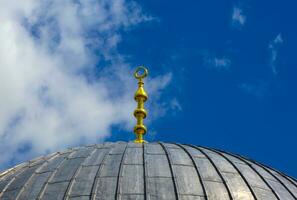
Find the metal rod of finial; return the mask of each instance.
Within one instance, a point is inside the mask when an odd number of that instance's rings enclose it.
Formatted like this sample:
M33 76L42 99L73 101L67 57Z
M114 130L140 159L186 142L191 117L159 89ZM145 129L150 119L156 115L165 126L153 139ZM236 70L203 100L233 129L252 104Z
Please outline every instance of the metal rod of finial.
M148 71L146 67L141 66L136 68L134 75L137 80L138 78L138 88L136 92L135 93L134 98L137 103L137 107L134 112L134 115L137 120L137 123L134 128L134 132L136 135L136 139L133 141L136 143L143 143L146 141L143 139L143 135L146 134L147 130L147 129L143 123L143 120L146 118L147 114L147 113L144 107L144 104L148 98L148 96L146 92L143 87L144 84L143 79L148 75Z

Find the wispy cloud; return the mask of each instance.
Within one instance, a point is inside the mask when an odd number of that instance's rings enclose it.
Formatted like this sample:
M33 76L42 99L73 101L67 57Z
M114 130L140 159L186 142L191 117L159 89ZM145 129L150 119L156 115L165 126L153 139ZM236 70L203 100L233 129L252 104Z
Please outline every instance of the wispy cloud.
M241 89L248 94L252 95L256 97L261 98L265 96L269 91L273 85L272 83L273 79L268 79L270 80L264 79L265 80L258 81L251 83L244 83L238 86ZM279 33L269 44L268 48L270 52L270 60L269 60L272 73L274 74L272 75L277 75L278 73L277 67L276 63L278 55L278 49L280 45L284 42L281 34Z
M246 17L243 13L242 7L241 9L239 6L235 6L233 7L232 20L232 26L238 28L240 28L245 25L246 21Z
M204 64L207 68L212 69L214 69L218 71L226 71L230 70L231 64L231 60L228 58L224 56L221 57L212 55L208 53L204 54Z
M139 5L132 1L120 0L88 0L66 1L55 0L45 1L37 1L33 0L19 1L2 0L0 4L0 95L0 155L1 168L13 161L25 160L33 156L80 143L94 143L102 140L109 135L112 126L118 125L128 129L132 128L134 120L131 115L135 105L132 99L134 91L130 89L135 87L135 81L131 75L133 71L118 52L117 47L121 40L121 32L140 23L151 20L150 16L144 14ZM152 78L147 86L153 96L157 99L159 91L167 86L171 79L171 74ZM99 69L100 73L98 76L90 75ZM159 103L159 107L167 106L164 103ZM151 110L157 108L158 106L151 106Z
M179 102L176 98L173 98L170 102L171 109L174 110L181 111L182 109L182 107Z
M229 59L225 57L219 58L215 57L213 61L214 66L219 70L224 69L224 70L229 69L231 63L230 59Z
M244 83L239 85L240 90L241 89L248 94L252 95L256 97L261 98L265 96L268 90L269 84L269 82L261 81L259 81L255 83Z
M275 75L279 74L278 73L277 67L276 63L278 55L278 50L279 46L283 43L283 39L281 33L280 33L273 39L275 40L271 41L268 47L270 51L270 64L272 72Z

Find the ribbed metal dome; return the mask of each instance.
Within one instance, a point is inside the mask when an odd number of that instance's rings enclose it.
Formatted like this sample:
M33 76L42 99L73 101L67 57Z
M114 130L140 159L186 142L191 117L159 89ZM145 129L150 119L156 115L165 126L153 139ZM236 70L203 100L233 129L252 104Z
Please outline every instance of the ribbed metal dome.
M265 166L237 155L203 147L164 143L156 143L138 144L122 142L116 143L107 143L70 149L63 152L59 152L24 163L6 171L0 175L0 199L21 199L25 200L42 199L58 200L63 199L91 199L110 200L114 199L129 200L172 200L176 199L183 200L227 200L231 199L242 200L260 199L265 200L294 200L297 196L297 182L292 178Z

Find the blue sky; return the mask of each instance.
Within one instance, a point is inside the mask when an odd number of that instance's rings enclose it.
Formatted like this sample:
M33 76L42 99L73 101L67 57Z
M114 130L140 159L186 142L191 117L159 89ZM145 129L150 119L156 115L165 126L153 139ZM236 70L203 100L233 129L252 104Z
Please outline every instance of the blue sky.
M296 48L297 44L296 14L295 10L297 3L292 1L199 1L195 0L175 1L146 0L148 1L114 0L37 1L31 0L14 3L8 0L4 0L0 9L0 20L5 22L0 28L0 126L0 164L0 170L43 154L74 146L106 141L133 140L132 128L135 122L132 113L136 105L132 97L137 85L132 74L136 66L145 64L149 69L149 77L145 85L149 91L147 140L184 143L213 147L247 156L291 175L297 177L296 143L297 139L297 76Z
M187 1L138 1L145 11L157 19L131 30L125 34L123 41L120 45L120 51L129 55L130 62L135 65L144 64L148 66L152 77L159 73L172 72L173 77L169 87L165 90L162 98L168 101L175 97L182 108L178 111L168 112L164 116L150 124L149 130L157 133L152 139L209 146L235 152L265 163L296 177L297 159L296 155L297 127L297 81L296 77L297 69L296 53L297 35L296 23L297 15L294 9L297 4L292 1ZM235 17L236 11L239 16Z

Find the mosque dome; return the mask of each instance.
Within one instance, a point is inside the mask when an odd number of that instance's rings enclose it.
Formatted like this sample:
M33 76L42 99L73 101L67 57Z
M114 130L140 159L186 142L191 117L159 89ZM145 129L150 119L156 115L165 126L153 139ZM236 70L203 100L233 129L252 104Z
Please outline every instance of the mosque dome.
M148 130L143 123L147 115L144 105L148 97L144 87L144 79L148 73L147 69L139 66L133 75L138 79L138 88L134 96L137 106L134 112L137 122L134 128L136 139L132 142L105 143L68 149L64 151L55 153L26 162L0 173L0 200L100 200L297 200L297 181L293 178L264 165L241 156L210 148L191 145L158 142L146 143L143 137Z
M204 147L160 142L156 143L117 142L99 144L68 149L64 151L58 152L23 163L0 174L0 199L6 200L10 199L27 200L39 199L46 200L58 200L62 199L81 200L93 199L108 200L116 199L127 200L227 200L250 200L254 199L263 200L294 200L297 196L297 181L289 176L254 161L241 156L214 149Z

